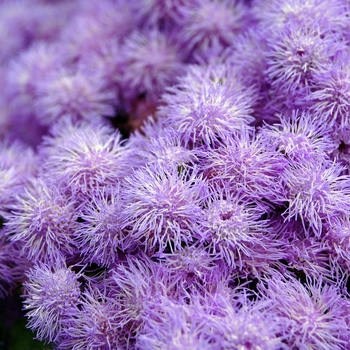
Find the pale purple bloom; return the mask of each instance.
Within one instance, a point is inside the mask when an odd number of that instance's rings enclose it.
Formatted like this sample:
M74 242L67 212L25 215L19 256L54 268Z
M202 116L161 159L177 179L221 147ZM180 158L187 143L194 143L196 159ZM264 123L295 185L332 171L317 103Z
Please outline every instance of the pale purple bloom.
M231 139L227 139L226 143L214 150L208 151L206 158L203 159L202 167L205 175L210 181L220 181L224 180L230 182L231 191L242 191L249 197L258 201L267 200L277 204L282 203L286 200L286 195L283 186L281 176L286 166L286 162L282 155L277 152L267 148L258 137L251 133L246 129L242 129L240 134L234 135Z
M74 199L59 192L58 188L52 182L40 180L32 180L16 197L16 201L11 207L11 213L7 215L8 221L6 225L8 231L11 235L11 240L23 242L22 254L35 262L41 262L49 264L62 260L65 256L73 254L75 251L72 235L77 227L77 216Z
M119 310L119 306L116 300L107 296L96 288L91 285L82 295L79 304L79 308L74 312L69 313L64 319L62 323L63 325L61 333L57 342L57 349L64 350L83 350L88 349L93 350L112 349L119 350L127 348L128 340L123 338L124 335L118 321L117 317Z
M299 281L293 278L287 278L279 274L275 273L270 278L266 278L264 282L259 285L259 289L262 294L272 301L272 303L265 312L274 313L281 317L281 321L285 329L287 337L287 345L291 348L318 350L322 349L326 350L331 349L347 349L348 342L343 339L349 338L349 329L343 317L347 302L342 295L340 290L337 286L324 284L321 277L316 283L309 279L304 285Z
M93 193L96 188L117 184L122 177L129 173L132 165L128 156L128 149L123 145L119 131L115 130L106 123L99 119L92 123L88 123L83 121L75 124L69 119L65 119L53 127L51 131L51 137L47 137L43 143L40 151L43 161L43 177L46 173L53 177L74 194L84 194Z
M204 57L210 53L213 48L216 51L231 45L234 40L236 35L242 31L249 22L248 12L243 2L239 0L229 1L231 0L195 0L187 3L179 8L181 18L179 22L178 37L180 42L188 53L196 53Z
M205 184L197 170L175 169L168 170L159 166L139 168L132 176L126 178L124 182L125 192L125 208L124 212L125 216L124 227L130 229L130 238L143 245L145 250L151 253L159 251L163 252L168 245L173 250L180 248L182 243L191 243L195 237L199 235L198 228L198 224L201 219L201 202L206 193L206 189Z
M127 241L126 236L121 227L122 223L124 205L123 204L123 196L118 183L116 187L108 188L98 189L93 193L89 199L80 209L78 213L80 220L74 233L74 239L82 256L84 261L88 263L94 263L109 266L113 265L118 262L118 250L125 250L129 245Z
M160 31L154 29L144 32L136 31L126 38L124 44L121 46L123 70L120 82L123 96L126 100L127 104L141 95L145 95L145 98L155 103L165 88L175 82L175 78L181 74L183 70L182 55L180 48L173 42L171 37L167 36Z
M217 185L211 189L211 194L206 201L201 224L203 234L203 238L208 244L208 250L217 258L223 259L230 267L240 270L246 269L246 260L248 265L259 265L261 260L276 261L282 258L284 254L278 243L271 234L271 228L268 220L262 218L269 208L255 202L249 197L241 193L231 193L229 187L228 183L217 183Z
M115 113L113 105L115 95L111 91L105 90L103 85L81 71L71 72L68 70L62 69L51 74L50 79L43 81L37 85L37 98L35 102L35 109L36 115L42 124L46 125L50 125L62 118L67 116L75 120L83 119L84 120L93 120L99 118L98 116L113 116Z
M272 125L265 125L259 132L259 137L268 147L281 153L286 157L290 166L320 163L326 162L329 158L330 152L334 150L335 146L332 140L329 125L322 123L319 119L309 112L303 112L293 111L291 117L280 115L280 122Z
M162 101L166 104L160 108L160 114L166 116L166 122L180 133L185 141L193 143L197 146L203 144L208 147L213 147L214 144L224 139L230 138L232 134L240 131L243 127L247 127L253 121L251 104L252 92L250 89L244 87L235 75L230 71L230 67L223 65L211 66L192 66L189 68L186 76L182 77L176 85L168 89L166 93L162 96Z
M28 327L32 330L36 332L38 339L42 340L55 341L60 338L63 326L64 320L71 313L78 313L78 304L80 296L80 283L78 280L81 274L73 272L71 268L67 268L63 263L60 263L54 267L44 264L37 265L28 271L27 275L28 279L24 284L24 307L28 321Z
M287 221L296 218L300 218L304 226L307 231L311 229L311 233L320 236L322 231L322 226L324 222L329 222L332 216L341 214L350 215L350 177L347 175L340 175L342 168L336 163L331 163L327 166L322 164L316 164L312 165L305 163L284 170L283 179L287 192L287 197L289 204L288 208L284 214Z

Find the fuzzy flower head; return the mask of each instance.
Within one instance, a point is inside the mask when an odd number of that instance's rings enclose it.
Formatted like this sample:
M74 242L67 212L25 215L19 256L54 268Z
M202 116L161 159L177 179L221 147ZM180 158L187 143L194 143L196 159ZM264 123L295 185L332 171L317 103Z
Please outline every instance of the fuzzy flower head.
M129 101L133 100L141 95L145 94L145 97L151 101L156 102L165 88L173 83L175 78L182 73L183 67L182 58L179 48L171 42L171 39L155 29L145 33L135 32L127 38L121 48L123 55L123 62L124 68L120 83L123 90L123 96Z
M180 248L182 243L190 243L197 234L198 237L198 225L201 215L200 203L205 193L205 182L201 179L201 175L195 170L193 172L185 170L173 169L171 171L157 167L151 168L147 166L138 170L131 176L126 178L124 183L125 189L125 227L130 229L130 238L145 246L146 251L162 251L169 245L172 249L176 249Z
M159 349L180 350L184 349L193 350L217 350L222 349L220 344L215 335L210 329L205 319L205 312L202 308L191 305L178 304L167 299L163 298L160 304L156 305L151 309L149 314L145 318L145 324L137 338L136 345L136 349Z
M71 313L63 320L62 335L57 342L57 349L64 350L82 350L89 349L93 350L108 349L118 349L127 348L128 344L127 340L123 339L124 334L116 316L119 312L119 308L116 301L92 286L89 286L81 297L79 310Z
M222 187L216 185L213 189L212 196L209 197L206 203L201 224L203 232L203 238L208 242L210 251L218 258L223 259L230 267L242 269L244 264L245 258L257 258L262 256L267 249L263 247L268 241L263 237L268 235L270 230L268 221L261 219L267 208L261 205L257 205L248 197L238 194L231 194L228 186L223 183ZM271 259L273 256L273 249L270 252Z
M335 0L330 3L323 0L313 0L309 1L299 0L271 0L273 1L263 2L255 1L253 7L253 13L259 20L262 27L269 28L269 30L275 30L276 27L280 28L291 22L299 23L305 23L306 20L311 25L316 21L326 26L326 25L340 28L345 26L348 11L345 4L342 0Z
M201 166L205 175L211 182L222 181L228 182L233 192L243 191L249 197L254 198L259 201L265 199L274 203L282 203L285 199L285 193L280 176L286 165L286 161L280 154L273 150L269 150L256 136L251 134L248 129L242 129L240 134L235 135L224 144L218 148L207 153Z
M61 260L65 255L74 253L74 247L72 235L77 226L77 217L74 200L62 194L54 184L40 180L33 180L25 189L24 193L17 196L16 202L12 207L12 213L8 215L7 229L13 241L21 241L24 243L22 251L23 255L36 262L50 263Z
M62 325L63 320L72 312L74 313L78 311L77 307L80 295L80 283L77 281L80 276L62 264L53 268L48 265L43 264L33 267L27 274L28 280L24 284L25 289L24 296L24 308L27 312L28 323L28 327L37 333L37 338L41 340L54 341L61 335Z
M289 206L285 213L286 220L299 217L302 221L305 229L311 228L312 232L320 237L322 230L322 226L324 222L329 222L332 216L341 214L350 215L350 201L349 197L350 193L350 178L346 175L340 175L342 168L336 163L332 163L327 167L321 165L301 165L294 168L286 169L284 175L284 180L288 193Z
M268 49L266 53L267 64L268 66L266 73L269 81L273 89L277 91L280 90L287 94L291 92L294 93L303 89L308 89L311 84L315 73L319 72L330 62L333 55L338 51L344 48L335 34L326 33L316 22L312 26L302 25L291 23L279 31L268 39Z
M309 112L301 112L293 111L291 118L280 116L280 122L271 126L265 126L259 131L259 136L265 142L282 154L287 158L290 164L299 164L323 162L328 159L328 155L335 147L331 139L329 127L325 124L321 124L317 117L313 117Z
M272 301L272 304L267 312L272 312L278 315L283 323L288 336L287 343L290 348L308 349L312 350L345 349L347 344L343 338L348 336L348 327L343 316L346 303L342 296L338 287L324 284L320 277L318 282L307 281L306 285L293 278L288 279L278 274L274 274L271 278L265 280L266 284L259 285L259 289L262 294Z
M140 160L143 165L147 164L151 167L156 167L157 163L161 168L169 170L189 167L194 166L194 164L198 162L198 158L195 150L185 146L187 145L183 141L180 133L176 130L170 127L168 128L164 128L157 136L152 135L146 136L143 143L135 145L134 150L137 156L141 158Z
M80 210L78 214L81 221L74 233L75 239L82 255L87 263L95 263L110 266L117 262L118 258L118 249L125 250L127 245L121 225L123 205L122 204L122 196L119 184L111 189L105 188L101 190L97 190L92 196L90 200L86 202Z
M35 110L33 102L38 96L38 87L51 76L51 73L56 71L64 62L64 58L61 54L59 45L49 45L46 43L40 42L31 46L28 50L21 52L21 54L9 63L9 69L7 72L7 82L5 90L11 102L12 107L19 110L23 113L23 109L25 109L25 113L34 112Z
M317 116L334 129L335 132L342 131L350 127L348 116L350 112L350 71L348 63L344 62L330 65L329 68L315 75L314 80L314 88L309 97L309 98L312 103L312 109L317 115Z
M62 122L57 124L52 130L51 137L47 137L44 142L41 149L41 154L44 160L43 169L43 174L45 177L45 172L53 176L72 192L77 194L82 193L82 194L93 193L96 188L117 184L122 176L128 173L130 166L127 149L123 146L120 133L101 121L94 123L74 123L69 119L64 119Z
M203 144L209 147L221 140L231 137L232 133L239 132L242 127L246 127L253 121L251 105L251 95L252 91L245 89L236 77L230 75L228 68L225 73L221 71L222 67L196 67L192 66L185 77L180 78L178 85L168 89L161 99L165 102L165 106L160 108L160 114L166 116L166 122L168 123L182 135L183 139L196 145ZM212 74L206 74L205 70L212 70Z
M191 1L179 9L182 18L179 23L180 27L178 31L179 40L188 53L194 52L204 57L213 49L221 49L232 44L237 33L239 33L248 22L247 9L241 0L234 1L226 0L198 0Z
M81 119L86 120L95 120L101 116L113 116L115 113L113 106L114 93L108 91L104 91L102 84L97 81L92 79L80 71L73 73L63 70L52 75L50 80L44 82L37 88L38 96L36 102L36 115L42 124L46 125L50 125L64 116L77 120Z
M11 242L7 236L6 238L6 228L1 228L2 224L0 216L0 299L5 297L16 285L16 283L23 280L25 270L28 269L28 261L20 256L21 243L15 242Z

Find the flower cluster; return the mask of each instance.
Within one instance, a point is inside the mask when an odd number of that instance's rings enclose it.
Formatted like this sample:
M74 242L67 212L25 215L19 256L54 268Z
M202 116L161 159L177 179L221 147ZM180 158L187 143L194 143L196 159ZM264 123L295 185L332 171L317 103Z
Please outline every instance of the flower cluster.
M0 297L5 297L21 284L27 326L39 340L51 343L56 349L75 350L251 349L342 350L350 349L350 117L350 26L350 4L348 0L135 0L0 0L0 80L1 84L0 109Z

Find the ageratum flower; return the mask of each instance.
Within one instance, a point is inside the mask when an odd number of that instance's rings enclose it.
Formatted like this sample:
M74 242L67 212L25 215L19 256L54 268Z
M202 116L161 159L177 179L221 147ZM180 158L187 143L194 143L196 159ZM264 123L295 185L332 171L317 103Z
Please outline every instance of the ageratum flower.
M163 169L171 170L192 167L198 162L198 157L195 150L188 147L182 139L181 134L176 130L170 127L165 127L155 136L151 134L149 136L143 137L143 142L139 137L139 141L133 151L135 155L141 158L140 161L142 165L147 165L152 168L158 166ZM131 142L135 143L135 139Z
M316 21L329 28L336 28L343 29L346 25L346 19L348 14L348 10L345 3L341 0L335 0L330 3L323 0L311 0L307 1L301 0L270 0L272 1L253 2L252 12L259 21L262 29L267 27L269 31L274 31L278 28L281 28L291 22L302 24L306 22L311 24Z
M162 298L160 303L154 305L148 314L144 318L144 325L141 330L136 339L136 349L140 350L145 349L165 349L180 350L184 349L191 350L218 350L223 348L217 336L210 327L206 319L206 314L204 309L198 305L187 305L183 303L176 303L166 298Z
M118 313L119 309L117 302L92 286L90 286L83 292L79 302L80 308L74 312L69 313L62 322L63 326L60 338L56 341L57 349L64 350L81 350L124 349L128 348L128 339L123 338L124 335L116 317Z
M179 249L183 243L188 243L193 241L194 237L199 235L198 228L198 224L201 219L201 209L200 205L202 200L205 195L205 183L196 169L189 171L175 168L170 170L164 169L159 166L153 167L143 167L138 170L131 176L126 178L124 182L125 192L124 190L125 206L124 214L125 216L124 227L130 229L129 238L144 246L144 249L149 252L161 252L165 250L167 246L174 250Z
M35 331L39 340L44 340L53 342L60 338L63 326L63 320L72 313L74 314L78 312L78 307L80 295L80 284L78 280L81 274L77 274L61 263L54 267L44 264L37 265L28 271L27 275L28 279L24 284L24 307L28 321L28 328Z
M345 321L344 314L348 307L348 301L344 299L339 288L334 285L326 285L319 275L316 282L308 279L305 285L299 281L291 277L287 278L275 272L270 278L266 278L263 283L259 284L258 288L262 295L272 302L266 310L267 313L273 313L281 318L281 324L285 329L287 348L292 348L316 350L325 350L332 349L343 350L347 349L349 334L349 328Z
M172 41L172 39L161 32L153 29L145 32L140 32L136 31L127 38L121 48L123 71L120 83L125 100L130 101L144 94L147 99L153 102L157 101L160 95L166 87L174 83L176 77L181 74L183 70L182 55L180 49Z
M16 195L16 202L11 206L12 212L7 215L8 222L6 222L6 226L12 240L23 242L22 254L34 262L53 263L61 260L64 256L72 254L75 250L72 235L77 227L77 216L74 199L62 194L54 183L40 179L31 181L29 185L25 187L23 193Z
M285 94L293 93L291 94L301 93L303 98L312 84L315 74L322 71L331 61L336 52L346 48L340 39L336 34L327 32L328 27L324 28L317 22L311 24L290 22L280 30L268 38L268 45L266 53L267 67L266 73L270 84L274 91Z
M280 153L267 148L255 134L252 135L247 129L242 129L240 133L232 136L232 138L226 140L226 143L214 150L208 151L202 162L201 167L205 175L211 182L222 181L229 182L232 192L242 191L249 197L258 201L267 200L277 204L285 202L286 196L282 183L281 175L286 167L286 162Z
M254 259L259 265L259 260L277 260L283 258L283 253L281 249L271 236L271 229L269 226L269 221L262 219L268 208L258 204L249 197L243 194L232 194L227 183L218 183L217 186L213 187L204 207L203 217L201 224L203 234L203 238L208 244L209 251L216 257L224 260L228 266L242 270L245 265L245 261L249 259L249 263L254 265Z
M15 242L11 242L9 238L6 233L6 228L1 228L2 224L2 219L0 216L0 299L11 293L11 289L15 287L17 283L23 281L24 277L24 271L28 268L29 262L24 258L20 256L21 247L21 243Z
M50 79L38 84L37 91L37 97L35 104L36 115L42 124L47 125L51 125L58 120L65 116L68 116L75 120L83 119L84 120L94 120L99 116L113 116L115 112L113 107L114 93L104 90L104 86L98 81L90 77L82 71L77 71L73 73L62 69L50 75Z
M253 121L251 104L252 90L244 87L237 78L230 72L230 68L223 65L208 66L201 67L191 66L188 70L187 75L179 79L179 83L171 88L168 88L166 93L162 96L165 106L160 108L160 114L166 118L166 123L179 132L183 139L187 142L193 143L197 146L203 144L207 147L213 147L217 142L231 137L232 134L240 131L242 127L246 127Z
M323 163L329 159L329 154L335 147L334 143L331 138L329 125L320 122L319 119L308 112L304 112L293 111L291 117L280 116L280 122L273 125L265 125L259 132L259 137L263 143L273 150L276 150L286 157L290 166L301 164Z
M204 57L213 49L221 49L232 44L235 38L236 34L242 31L245 25L249 23L247 14L247 10L243 2L239 0L232 1L228 0L197 0L188 2L183 6L178 9L181 16L179 23L179 29L177 30L179 41L186 52L199 54Z
M283 176L283 180L286 187L289 206L284 214L287 221L296 218L300 218L303 223L306 230L311 229L314 234L320 236L322 232L322 227L325 222L329 222L332 216L344 214L349 216L350 212L350 177L347 175L340 175L342 168L336 163L332 163L327 166L320 164L316 164L312 165L308 164L285 169Z
M49 79L50 75L65 63L65 58L61 52L61 47L58 45L39 42L34 44L27 51L22 51L18 57L10 62L6 77L7 83L5 86L5 92L9 99L12 108L26 114L33 113L35 110L33 102L38 96L38 86Z
M112 188L96 189L89 200L81 207L78 213L79 218L81 219L74 233L74 239L85 262L90 263L95 263L108 266L113 265L118 261L118 250L125 250L128 246L127 240L122 228L123 199L119 184Z
M135 25L134 4L123 0L93 0L83 3L78 1L78 10L70 22L66 23L63 28L60 42L68 60L74 64L83 60L88 56L99 51L101 47L112 40L122 41L134 29Z
M312 103L312 109L318 117L320 119L326 124L333 128L335 133L341 135L342 131L346 130L350 126L348 118L350 111L350 70L347 61L329 65L324 71L320 72L314 76L314 86L310 95L309 98Z
M76 194L92 194L96 188L115 185L119 182L120 178L129 173L132 162L129 160L127 148L123 146L120 133L105 123L98 119L96 123L89 123L83 122L74 123L69 119L65 119L53 127L51 131L51 136L46 138L41 146L40 153L44 162L42 168L42 173L44 177L48 174L53 177L65 187L72 192Z

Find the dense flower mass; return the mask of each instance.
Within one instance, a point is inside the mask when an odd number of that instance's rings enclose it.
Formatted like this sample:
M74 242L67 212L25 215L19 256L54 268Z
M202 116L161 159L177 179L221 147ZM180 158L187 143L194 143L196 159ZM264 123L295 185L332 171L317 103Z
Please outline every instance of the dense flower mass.
M345 350L350 349L350 71L350 1L339 0L0 0L0 298L20 293L28 327L37 339L51 344L55 349L92 350Z

